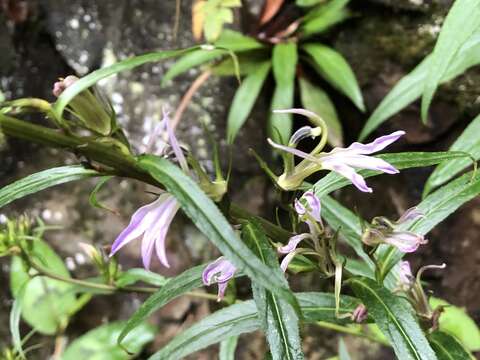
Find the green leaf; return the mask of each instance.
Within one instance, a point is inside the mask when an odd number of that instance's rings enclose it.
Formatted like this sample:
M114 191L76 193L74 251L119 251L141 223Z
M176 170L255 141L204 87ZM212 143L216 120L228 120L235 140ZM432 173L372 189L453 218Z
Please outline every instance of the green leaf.
M228 29L225 29L222 33L219 39L215 42L215 46L219 48L223 48L235 52L242 52L264 48L265 46L252 37L244 35L242 33Z
M211 50L197 49L183 56L176 61L169 69L163 77L161 82L161 86L165 86L167 82L190 69L197 66L213 60L221 56L225 55L225 50L215 49Z
M238 132L247 119L256 101L268 74L270 70L271 65L269 62L265 62L257 67L257 69L246 77L238 89L231 104L227 121L227 137L230 144L233 142Z
M237 57L237 63L233 57L226 58L217 64L212 67L212 74L219 76L237 76L238 72L241 75L248 75L257 70L259 66L263 65L266 62L270 62L271 60L269 55L262 51L253 51L245 53L240 53Z
M14 349L19 355L21 359L25 359L25 355L23 349L23 345L20 333L20 323L22 307L21 302L21 298L23 297L26 285L28 284L28 282L23 285L18 294L18 298L14 299L12 306L9 319L9 326L10 332L12 339L12 344Z
M299 81L301 101L304 108L313 112L320 116L325 122L328 128L328 143L334 147L339 147L343 146L343 133L341 124L334 106L332 102L325 91L304 78L300 76Z
M434 309L441 305L445 306L439 320L439 329L443 332L449 333L455 337L470 351L480 351L480 331L474 320L468 315L464 308L454 306L441 299L430 296L429 300L430 306Z
M298 325L298 319L293 308L285 301L256 283L252 284L253 295L258 311L258 317L261 323L262 328L266 335L269 345L271 354L273 359L287 359L291 360L304 358L301 347L301 342ZM253 221L243 226L243 234L245 241L264 264L273 269L279 269L278 259L260 225ZM286 280L283 281L288 286Z
M188 269L179 275L168 280L166 284L158 291L149 297L130 318L125 324L117 339L119 345L133 329L140 325L153 313L174 299L192 290L200 287L203 285L202 278L202 273L206 265L201 265Z
M235 360L235 351L237 346L238 340L238 336L233 336L229 338L225 340L224 340L220 343L219 360Z
M295 76L298 57L297 50L297 45L292 42L287 43L281 43L274 46L272 57L273 72L276 85L273 95L271 105L271 111L292 108L294 101ZM282 143L287 143L292 131L292 118L291 114L275 114L272 112L269 117L268 130L269 135L275 142Z
M389 291L372 280L367 278L352 278L349 282L355 294L360 298L379 327L388 339L394 350L397 358L404 360L411 359L424 360L433 359L437 359L414 316L412 306L404 299L394 295Z
M343 21L350 16L350 11L344 7L349 3L349 0L332 0L325 4L322 4L308 13L307 14L300 29L301 33L300 37L303 38L311 36L311 35L323 32L327 30L338 23ZM314 5L312 4L320 1L316 0L297 0L297 2L303 2L306 6Z
M321 3L325 2L325 0L296 0L295 2L297 6L304 7L308 7L320 4Z
M159 157L146 155L139 158L138 166L150 173L153 178L163 184L166 188L177 200L185 213L216 247L235 265L239 272L245 273L253 281L282 297L286 298L292 305L297 306L296 299L292 296L284 281L283 274L279 268L275 271L264 265L238 237L228 222L210 198L206 196L196 183L176 166L165 159Z
M480 3L476 0L456 0L453 4L444 22L440 33L431 57L428 73L424 86L421 108L422 119L424 123L427 121L428 109L431 103L434 94L454 57L458 55L459 50L468 40L473 33L480 29Z
M472 160L467 157L463 159L457 159L453 161L447 161L440 164L430 176L425 185L424 195L428 193L431 189L443 184L453 178L453 177L472 164ZM471 155L476 160L480 159L480 139L478 135L480 132L480 114L472 121L449 149L451 151L462 151Z
M98 193L105 184L114 177L112 176L103 176L98 182L92 191L89 197L89 202L92 207L94 207L111 212L115 214L119 213L115 210L105 205L98 201L97 196Z
M102 79L123 71L130 70L139 66L152 62L156 62L175 57L186 54L190 52L198 49L198 46L186 49L178 50L168 50L149 53L124 60L107 67L99 69L83 77L65 90L58 98L53 107L53 111L57 118L61 118L65 108L72 99L81 92L95 84Z
M86 169L81 166L74 165L72 166L66 166L48 169L28 176L4 187L0 189L0 208L15 200L23 197L27 195L32 194L53 186L68 182L87 178L97 176L100 174L94 170Z
M467 156L463 153L459 152L405 152L403 153L398 153L382 154L375 157L385 160L399 170L410 168L425 167L435 165L447 160L464 157ZM319 198L343 187L352 184L349 180L334 172L331 172L325 176L314 184L312 189ZM365 178L382 174L384 173L381 172L370 170L361 170L357 172Z
M333 86L349 98L361 111L365 110L362 94L353 71L348 63L340 53L329 47L319 44L310 43L303 45L302 49L310 56L311 62L315 70Z
M21 305L21 311L23 319L34 329L44 334L51 335L55 333L66 326L69 320L70 315L78 310L77 301L72 285L61 281L56 280L43 276L37 276L33 278L27 272L22 259L16 256L12 258L10 274L10 284L12 292L15 298ZM64 277L70 277L68 271L62 261L46 243L38 239L31 242L30 256L34 261L55 274ZM25 287L24 291L20 290Z
M73 341L67 348L62 356L62 360L76 360L80 359L97 360L125 360L132 359L132 355L138 354L145 345L153 340L155 335L155 330L153 326L143 323L130 333L125 340L124 344L132 354L131 356L115 342L121 330L125 325L124 321L119 321L100 326L90 331Z
M169 280L163 276L146 270L142 268L133 268L121 273L115 282L118 287L124 287L135 283L140 281L149 284L156 286L164 286Z
M390 117L398 112L420 97L430 68L431 60L431 56L428 56L407 75L401 79L381 102L369 118L361 132L358 140L363 141L369 134ZM441 83L446 82L461 74L469 68L480 63L480 32L471 36L467 43L462 46L457 55L448 68L447 72L442 78Z
M474 356L468 352L458 340L453 336L447 333L440 331L436 331L428 336L429 341L437 356L438 360L475 360Z
M260 328L260 323L257 317L257 309L254 302L251 300L229 306L218 311L204 318L187 329L178 335L159 351L149 358L149 360L176 359L180 359L209 346L227 339L233 336L237 336L244 333L256 331ZM301 293L296 295L299 301L302 312L305 316L305 322L312 323L319 321L326 321L343 324L348 323L350 320L340 320L335 317L335 299L332 294L318 293ZM346 296L342 296L341 301L341 313L351 312L360 303L356 299Z

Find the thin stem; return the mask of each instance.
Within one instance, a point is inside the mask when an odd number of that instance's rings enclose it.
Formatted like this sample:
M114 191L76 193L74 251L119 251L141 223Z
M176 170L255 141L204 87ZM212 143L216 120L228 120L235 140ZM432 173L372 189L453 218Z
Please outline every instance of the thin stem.
M367 333L362 330L364 329L359 329L345 326L327 322L320 321L315 323L318 326L327 329L332 330L346 334L352 335L364 338L383 345L390 346L390 344L382 339L375 336Z
M172 123L172 129L175 129L179 123L184 112L191 101L193 96L203 84L207 81L211 74L211 69L207 69L199 75L191 85L187 91L182 98L173 118Z

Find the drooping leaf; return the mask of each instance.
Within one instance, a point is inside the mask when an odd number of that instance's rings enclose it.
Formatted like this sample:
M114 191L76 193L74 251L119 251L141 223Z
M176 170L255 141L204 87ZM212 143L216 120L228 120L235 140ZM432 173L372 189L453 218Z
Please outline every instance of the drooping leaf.
M168 280L168 281L160 290L149 297L128 320L123 327L119 335L117 340L119 344L122 343L126 336L136 327L144 323L147 318L153 313L174 299L192 290L202 286L202 280L201 275L206 265L201 265L188 269L179 275Z
M340 53L329 47L319 44L309 43L302 46L302 48L309 56L314 69L333 86L349 98L357 107L359 109L363 111L365 110L362 94L353 71L348 63Z
M412 307L405 299L394 295L388 290L381 286L373 280L366 278L352 278L349 283L355 293L367 307L368 311L384 334L389 340L395 352L397 358L404 360L412 359L419 360L435 360L437 359L417 321L414 316Z
M438 360L475 360L474 356L466 350L462 344L453 336L447 333L440 331L435 331L428 336L431 345L437 356Z
M325 4L321 4L316 8L310 11L305 17L300 30L301 32L301 37L303 38L326 31L333 26L343 21L349 17L350 13L346 6L350 0L331 0ZM310 6L320 2L317 0L296 0L303 4L299 6Z
M81 92L94 85L99 81L110 76L123 71L130 70L136 67L152 62L157 62L186 54L190 52L198 49L198 46L186 49L178 50L168 50L149 53L124 60L107 67L99 69L83 77L67 88L58 98L53 107L53 111L58 119L61 117L65 108L72 99Z
M459 50L468 40L474 32L480 30L480 3L476 0L456 0L453 4L444 22L430 60L430 64L427 77L424 85L421 109L422 119L425 123L427 120L428 110L434 94L454 57L458 55Z
M84 179L100 175L97 171L90 169L85 169L83 166L73 165L48 169L28 176L4 187L0 189L0 208L15 200L23 197L27 195L35 193L50 187L72 181Z
M25 355L23 349L21 336L20 331L20 322L22 309L21 300L24 294L25 288L28 282L22 285L22 287L19 291L18 296L13 302L10 314L9 321L9 326L10 332L12 339L12 344L14 349L19 355L21 359L25 359Z
M254 301L258 310L258 318L265 333L269 344L272 359L287 359L291 360L304 358L301 347L301 342L298 325L298 318L293 308L283 299L272 293L260 285L253 283L252 286ZM278 259L260 225L253 220L243 226L243 236L245 241L262 262L271 268L278 269L279 267Z
M271 105L271 111L292 108L294 99L295 76L298 57L297 52L297 47L295 43L290 42L288 43L282 43L275 45L273 49L272 62L273 72L276 85L275 87ZM275 114L272 112L269 117L268 131L269 135L275 142L282 143L286 143L290 137L292 129L292 118L291 114Z
M103 176L98 182L92 191L89 197L89 202L91 206L101 209L106 210L113 213L118 214L117 210L112 209L106 205L105 205L98 201L97 196L98 193L101 189L107 182L113 178L113 176Z
M80 359L99 360L125 360L132 359L132 355L138 354L145 345L153 340L155 336L155 330L153 326L143 323L134 329L125 339L123 344L132 354L127 353L124 349L117 344L116 340L121 330L125 325L125 321L120 321L102 325L86 333L73 341L66 349L62 356L62 360L76 360Z
M480 330L473 319L468 315L465 309L454 306L441 299L433 297L429 297L430 306L434 309L439 306L445 306L439 320L439 329L443 332L453 335L470 351L480 351Z
M424 196L432 189L443 184L451 179L460 172L472 164L472 160L467 157L450 161L446 161L440 164L430 176L425 185ZM463 151L471 155L476 160L480 159L480 139L478 135L480 131L480 116L477 116L469 125L457 139L450 148L450 151Z
M383 154L376 156L386 161L395 167L400 170L409 168L424 167L435 165L447 160L458 158L466 157L465 153L459 152L406 152L404 153L397 153ZM352 184L349 180L334 172L331 172L315 183L312 188L316 195L321 197L343 187ZM361 170L357 172L366 178L382 174L381 172L370 170Z
M257 69L245 78L237 91L230 107L227 122L227 136L229 144L233 142L237 134L247 119L257 99L271 66L269 62L260 64Z
M159 274L146 270L142 268L132 268L120 274L115 283L119 287L124 287L135 283L140 281L149 284L156 286L164 286L169 280L163 276Z
M229 338L225 340L224 340L220 343L219 360L235 360L235 351L237 346L238 340L238 336L233 336Z
M280 269L272 269L263 264L237 236L228 222L213 202L199 187L191 178L186 175L177 167L165 159L159 157L146 155L139 158L139 167L150 173L153 178L163 184L179 203L183 210L215 246L235 265L239 272L243 272L253 281L284 298L291 304L298 307L295 299L284 282L283 274Z
M254 331L260 328L260 323L257 317L257 309L254 302L251 300L229 306L210 315L196 323L182 333L178 335L165 346L149 358L149 360L180 359L211 345L241 334ZM311 293L305 293L295 294L299 301L302 312L305 317L304 321L310 323L320 321L325 321L342 324L351 322L346 319L338 320L335 315L335 299L332 294L318 293ZM358 300L347 296L342 296L340 310L342 314L350 312L359 304Z
M303 77L299 77L299 81L301 101L304 108L313 112L320 116L325 122L328 128L328 143L334 147L341 147L343 144L343 133L341 124L334 106L332 102L325 91L312 83Z
M367 121L359 137L360 141L364 140L367 136L381 124L389 118L407 106L422 95L424 82L426 81L427 75L430 68L431 56L428 56L407 75L402 78L393 88L377 107ZM473 66L480 63L480 32L472 35L470 39L464 44L442 78L441 83L446 82L454 78Z

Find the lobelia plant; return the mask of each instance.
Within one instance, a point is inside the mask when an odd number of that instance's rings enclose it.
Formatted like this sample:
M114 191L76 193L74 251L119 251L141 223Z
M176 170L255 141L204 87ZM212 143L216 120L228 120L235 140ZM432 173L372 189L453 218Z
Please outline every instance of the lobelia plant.
M426 244L425 235L462 205L480 194L480 175L474 172L467 173L434 191L395 221L378 215L369 224L330 196L333 191L352 185L363 194L373 192L364 179L383 174L395 174L404 169L436 165L446 160L457 161L465 156L460 152L410 152L373 155L400 139L404 132L398 131L365 144L355 143L326 152L329 126L318 114L302 109L278 109L281 114L299 114L308 116L314 127L300 127L284 145L271 140L270 144L281 152L284 168L280 177L268 170L274 184L287 200L282 209L290 220L275 224L256 214L252 214L230 201L228 182L221 174L217 153L214 161L217 170L214 181L189 151L179 146L167 110L154 135L166 140L164 146L153 153L136 154L115 118L112 108L92 86L105 77L148 63L185 54L197 54L195 49L159 52L128 59L78 79L67 77L53 89L58 97L53 104L41 99L20 99L2 103L0 110L0 128L4 135L63 149L86 158L86 162L49 169L28 176L0 189L0 208L20 198L62 183L96 177L100 180L92 195L111 177L134 179L157 188L154 201L138 209L108 250L82 245L98 269L98 276L88 279L73 278L61 259L42 239L46 226L40 222L21 217L3 222L0 229L0 256L12 257L11 288L14 299L10 322L12 347L4 351L8 359L20 359L35 348L24 348L31 335L22 336L19 325L22 318L35 332L62 337L72 317L94 296L107 296L116 292L146 293L150 295L128 320L102 325L70 343L64 353L65 359L78 359L92 351L92 343L110 351L97 356L125 359L140 352L159 330L145 323L149 316L179 296L193 296L219 302L217 310L176 335L171 341L151 355L150 359L180 359L218 342L222 353L232 357L239 335L262 330L269 347L267 356L275 359L303 359L302 328L308 324L362 337L391 346L399 359L471 359L471 352L480 349L478 339L471 341L454 326L442 321L442 317L459 310L443 304L434 306L420 279L424 270L438 266L422 266L415 279L403 256ZM185 213L222 255L211 263L194 266L169 279L148 271L154 250L163 266L170 266L165 251L165 241L170 224L178 211ZM119 250L142 236L141 260L145 268L123 270L115 257ZM288 273L308 273L315 275L328 291L291 291ZM39 125L22 119L22 113L32 109L51 120L51 124ZM249 278L252 295L236 296L235 278ZM316 146L309 153L298 148L299 142L307 137L316 138ZM218 293L212 294L199 289L217 283ZM315 172L318 179L313 185L307 182ZM346 353L345 344L341 343L341 354ZM303 160L295 163L295 155Z

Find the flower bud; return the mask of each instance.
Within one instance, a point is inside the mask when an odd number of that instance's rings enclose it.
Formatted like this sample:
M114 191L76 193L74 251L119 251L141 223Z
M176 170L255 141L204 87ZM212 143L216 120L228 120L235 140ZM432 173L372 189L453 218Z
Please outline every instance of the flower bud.
M86 128L98 134L105 136L109 135L115 127L115 115L111 105L94 87L81 92L72 99L68 105L70 111L81 124ZM54 96L58 97L69 87L79 80L76 76L70 75L54 84L52 92Z
M364 304L359 304L354 310L351 317L352 321L356 322L357 323L361 323L367 319L368 317L368 311Z

